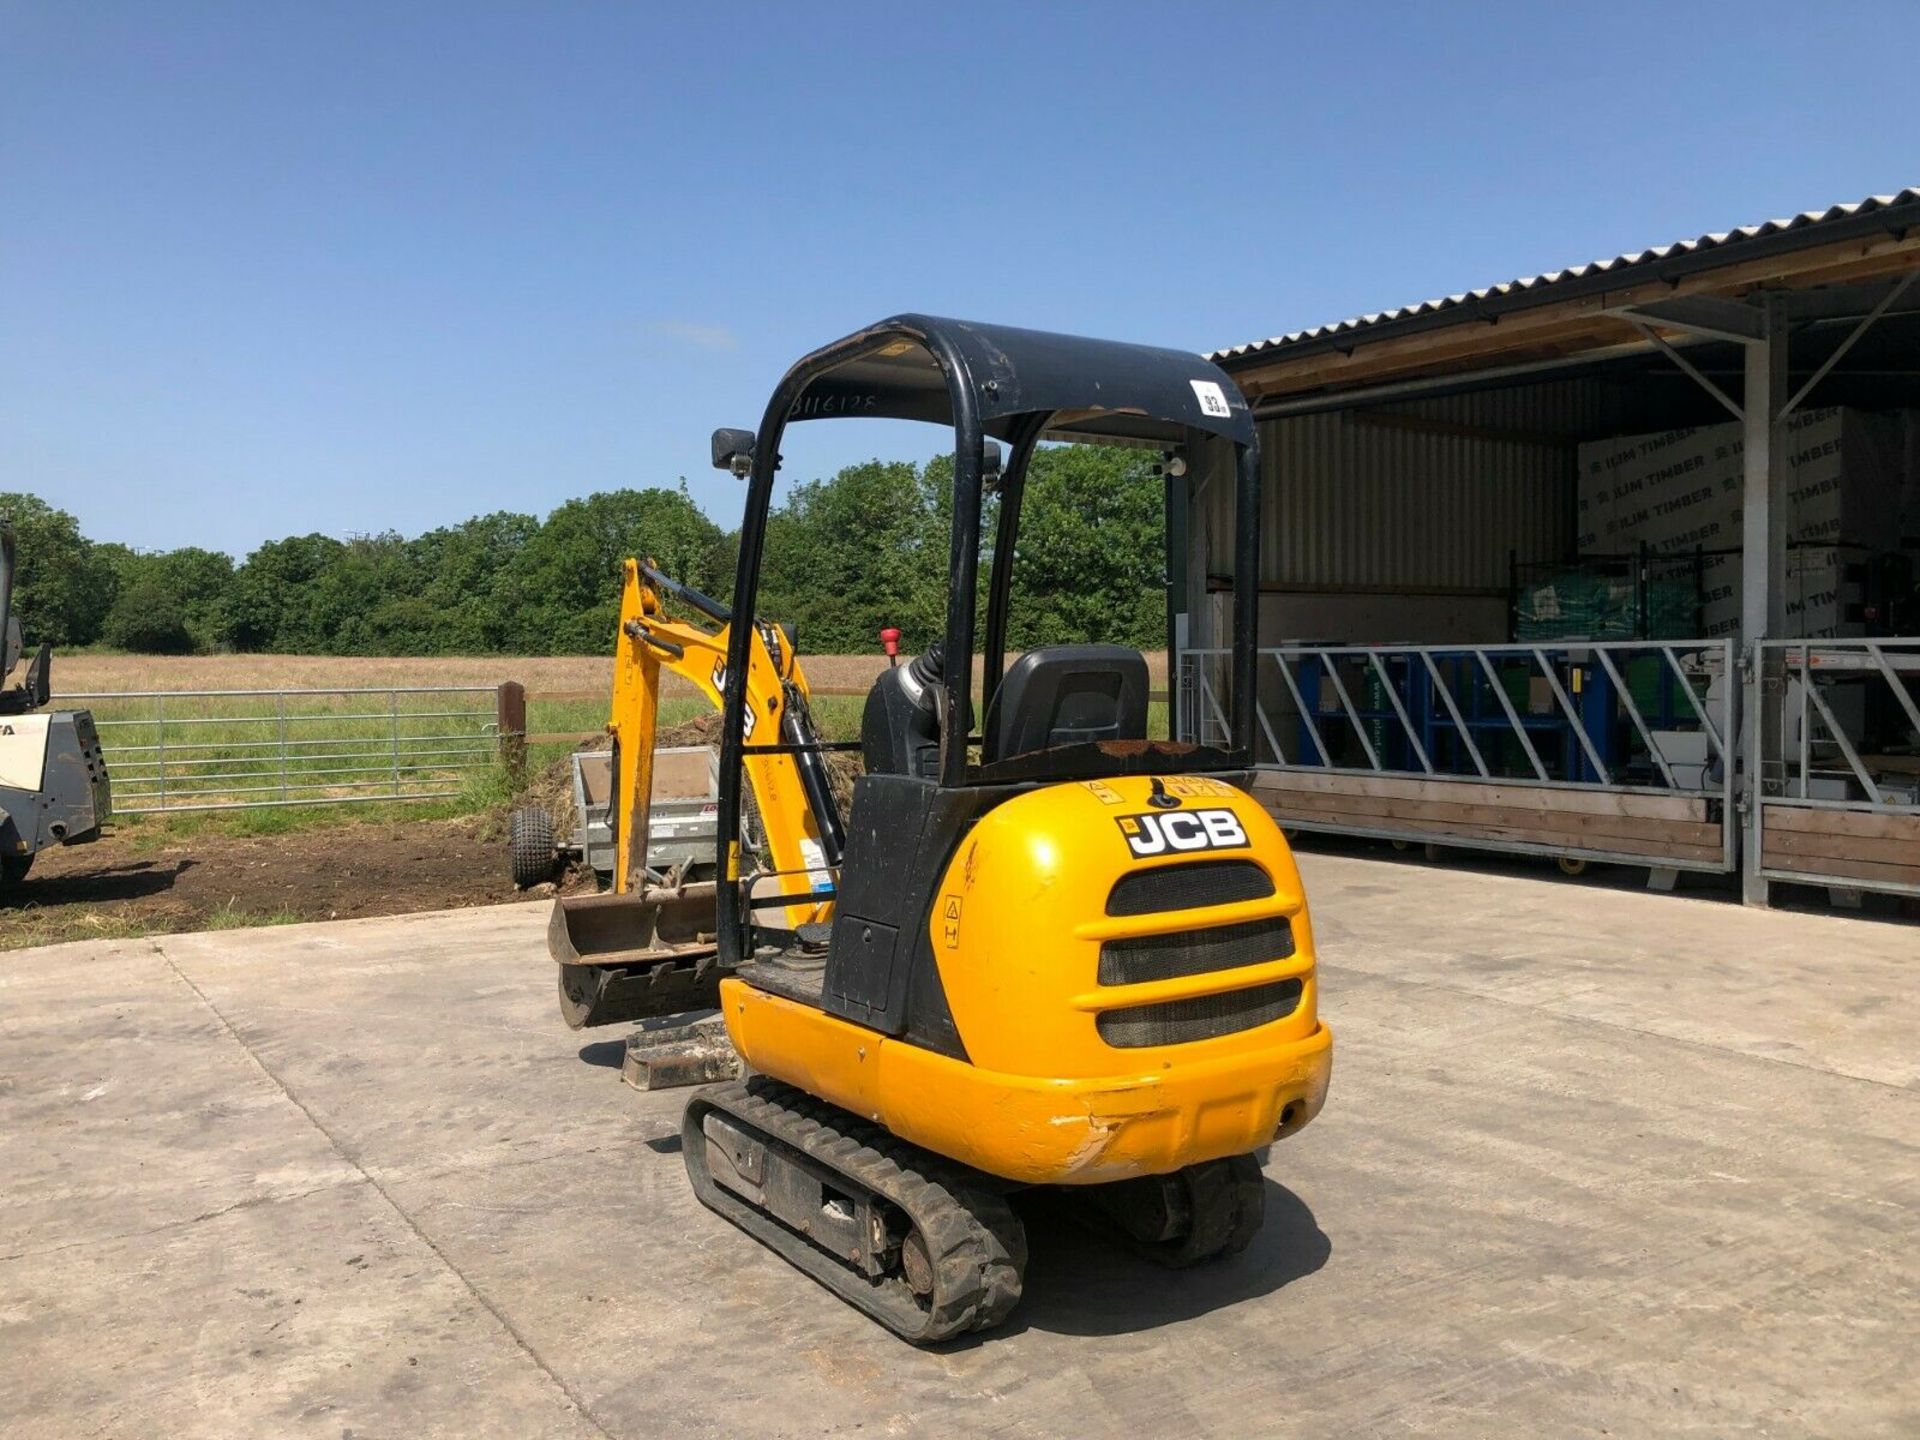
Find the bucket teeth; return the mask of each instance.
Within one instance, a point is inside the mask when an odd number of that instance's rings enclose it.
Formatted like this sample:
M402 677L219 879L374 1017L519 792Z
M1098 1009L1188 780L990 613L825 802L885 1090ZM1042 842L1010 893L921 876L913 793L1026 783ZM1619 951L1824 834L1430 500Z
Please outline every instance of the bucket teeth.
M651 965L608 966L581 964L559 965L559 1000L562 1016L571 1029L581 1029L712 1009L719 1005L719 981L730 973L713 956L700 963L655 962Z

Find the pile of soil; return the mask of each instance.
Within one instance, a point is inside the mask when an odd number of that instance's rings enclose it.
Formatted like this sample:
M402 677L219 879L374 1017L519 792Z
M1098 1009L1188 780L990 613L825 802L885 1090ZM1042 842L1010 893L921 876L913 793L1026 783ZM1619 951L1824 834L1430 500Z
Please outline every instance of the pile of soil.
M527 893L514 889L505 851L509 806L457 819L409 819L329 824L267 836L201 834L160 841L139 826L114 826L97 842L41 852L24 882L0 891L0 949L70 940L185 931L226 925L342 919L501 903L594 889L594 877L578 868ZM554 816L556 835L570 834L573 826L570 759L563 755L533 775L515 804L542 804ZM661 747L718 744L720 717L706 715L658 733ZM861 762L854 752L828 752L832 790L845 815ZM603 749L607 740L596 735L580 743L583 750Z
M342 919L494 904L529 898L512 887L501 842L491 837L485 817L328 825L272 836L198 835L154 846L136 827L117 827L91 844L42 851L26 879L0 894L0 948L145 933L164 933L250 923Z
M502 809L496 817L500 835L504 839L507 810L533 805L547 811L557 837L571 836L576 823L572 779L572 755L607 750L612 742L606 734L583 737L568 755L559 756L532 774L508 807ZM674 748L719 745L720 717L713 713L656 731L656 748Z

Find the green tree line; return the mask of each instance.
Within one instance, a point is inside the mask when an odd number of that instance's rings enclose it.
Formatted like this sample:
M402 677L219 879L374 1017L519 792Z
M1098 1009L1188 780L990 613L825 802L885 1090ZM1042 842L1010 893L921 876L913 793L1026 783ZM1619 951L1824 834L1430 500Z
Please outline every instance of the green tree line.
M314 534L267 542L237 563L225 553L194 547L151 553L87 539L72 516L29 494L0 494L19 539L15 608L29 642L71 647L98 644L140 653L232 651L355 655L596 654L610 648L617 618L620 563L629 555L652 556L669 575L725 600L730 594L737 539L697 508L683 482L679 489L616 490L566 502L544 518L500 511L410 538L391 533L346 539ZM898 625L916 650L941 632L945 614L951 459L918 464L872 461L793 486L769 520L759 607L762 617L794 624L805 651L825 654L871 651L881 626ZM1162 482L1151 454L1076 446L1038 452L1027 482L1016 565L1013 643L1023 646L1084 638L1155 647L1163 643ZM982 528L989 552L998 500L989 498Z

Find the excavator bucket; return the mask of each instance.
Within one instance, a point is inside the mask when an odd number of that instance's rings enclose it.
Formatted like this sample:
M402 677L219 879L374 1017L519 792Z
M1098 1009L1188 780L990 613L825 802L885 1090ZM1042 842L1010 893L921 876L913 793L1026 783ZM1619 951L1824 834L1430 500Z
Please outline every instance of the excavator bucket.
M729 971L720 965L714 933L715 887L711 882L673 889L655 888L636 894L613 893L559 897L547 926L549 951L559 968L560 1006L566 1022L574 1029L633 1021L718 1006L720 981Z

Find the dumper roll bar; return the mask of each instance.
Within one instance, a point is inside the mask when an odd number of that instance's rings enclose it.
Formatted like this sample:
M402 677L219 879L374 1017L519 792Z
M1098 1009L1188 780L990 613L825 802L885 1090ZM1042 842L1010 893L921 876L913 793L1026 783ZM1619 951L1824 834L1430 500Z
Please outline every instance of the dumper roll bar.
M1245 768L1253 756L1259 546L1258 450L1251 413L1234 383L1212 363L1185 352L905 313L881 322L801 357L778 382L752 440L750 457L715 441L715 463L746 472L747 484L732 605L734 613L753 615L781 438L792 421L844 417L911 419L950 425L955 435L943 684L945 701L939 760L939 785L953 789L969 784L968 754L984 444L992 437L1013 447L1001 481L1002 500L985 632L983 705L989 705L1004 667L1013 556L1026 468L1041 440L1094 440L1187 451L1196 437L1224 439L1234 447L1236 480L1230 747L1140 761L1144 768ZM741 763L747 746L744 689L726 686L719 778L718 841L726 880L740 880ZM737 883L718 886L718 937L723 960L736 964L749 953L745 906ZM728 673L744 674L753 628L742 624L730 632ZM727 432L734 447L746 445L744 432Z

